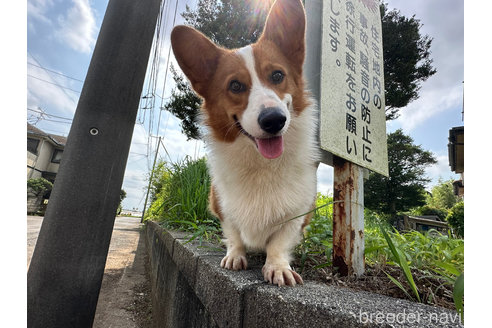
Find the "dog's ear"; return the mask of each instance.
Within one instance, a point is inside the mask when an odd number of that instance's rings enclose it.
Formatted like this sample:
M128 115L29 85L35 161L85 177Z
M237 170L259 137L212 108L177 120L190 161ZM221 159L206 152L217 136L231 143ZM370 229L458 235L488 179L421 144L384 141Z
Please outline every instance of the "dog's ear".
M274 42L281 50L288 59L291 60L292 64L301 71L305 55L305 28L306 23L305 12L301 0L276 0L271 8L265 24L264 30L260 40L268 40Z
M171 43L176 60L184 73L190 81L194 90L202 96L205 96L208 84L213 75L216 70L222 51L205 36L201 33L193 28L181 25L175 27L171 34Z

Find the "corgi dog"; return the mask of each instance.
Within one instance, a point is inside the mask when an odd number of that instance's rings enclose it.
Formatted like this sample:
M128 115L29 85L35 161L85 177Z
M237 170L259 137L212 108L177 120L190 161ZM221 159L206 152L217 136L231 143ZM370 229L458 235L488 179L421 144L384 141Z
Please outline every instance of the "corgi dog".
M211 178L209 200L211 212L220 219L228 252L221 262L223 269L241 270L247 268L246 250L266 250L266 261L262 270L265 281L281 286L303 284L303 279L290 266L290 255L293 249L301 240L304 226L308 224L315 205L316 191L316 173L319 160L317 141L317 118L314 101L305 87L303 76L303 64L305 56L305 13L301 0L277 0L271 7L262 34L256 43L234 50L224 49L217 46L201 33L191 27L177 26L172 30L171 41L176 60L194 89L204 99L201 110L202 120L207 132L204 139L208 153L207 161Z

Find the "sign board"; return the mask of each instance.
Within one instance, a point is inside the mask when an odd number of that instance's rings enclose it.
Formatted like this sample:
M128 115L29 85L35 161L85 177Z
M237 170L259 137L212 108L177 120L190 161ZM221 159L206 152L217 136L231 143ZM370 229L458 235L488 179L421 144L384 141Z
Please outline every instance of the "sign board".
M385 109L382 37L379 1L375 0L322 0L320 58L321 70L319 91L320 113L320 145L323 150L388 177L388 168Z

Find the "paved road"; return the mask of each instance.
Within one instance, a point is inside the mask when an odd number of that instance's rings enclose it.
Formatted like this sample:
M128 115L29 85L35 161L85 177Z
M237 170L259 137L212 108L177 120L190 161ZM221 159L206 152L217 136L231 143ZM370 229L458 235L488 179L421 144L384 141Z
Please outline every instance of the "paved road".
M29 266L34 248L36 243L40 228L42 223L43 217L35 216L27 216L27 267L30 267Z
M144 268L145 244L139 218L117 217L115 221L108 257L106 263L104 276L100 293L93 328L100 328L116 327L121 328L138 327L133 310L135 298L141 297L138 288L147 281ZM27 216L27 267L29 265L43 218L34 216Z

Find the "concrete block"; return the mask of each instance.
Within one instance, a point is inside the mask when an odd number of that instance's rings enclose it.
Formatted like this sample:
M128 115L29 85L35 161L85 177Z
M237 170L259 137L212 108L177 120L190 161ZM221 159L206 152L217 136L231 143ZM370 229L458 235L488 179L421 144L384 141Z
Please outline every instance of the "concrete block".
M223 256L212 255L202 256L198 257L195 290L196 294L207 310L210 311L212 317L219 327L243 327L243 314L244 304L243 300L245 291L259 284L261 280L258 274L258 270L230 271L220 267L220 262Z
M226 250L217 250L215 245L195 242L188 242L184 233L166 232L158 225L148 223L147 234L152 270L153 308L156 327L330 327L461 327L458 314L454 311L371 293L306 281L304 285L293 287L277 287L264 282L261 271L265 258L263 254L248 254L248 270L240 271L232 271L220 268L220 262Z
M394 327L461 327L456 312L372 293L357 291L347 288L332 286L311 282L306 282L304 286L278 288L270 285L264 285L247 291L245 298L244 327L271 327L278 326L301 327Z
M173 260L176 264L178 268L186 278L191 287L195 286L197 262L197 259L201 256L208 256L213 255L224 256L226 250L218 249L218 246L205 242L199 243L198 241L188 242L189 238L183 239L175 239L173 249ZM177 234L170 233L175 236Z

